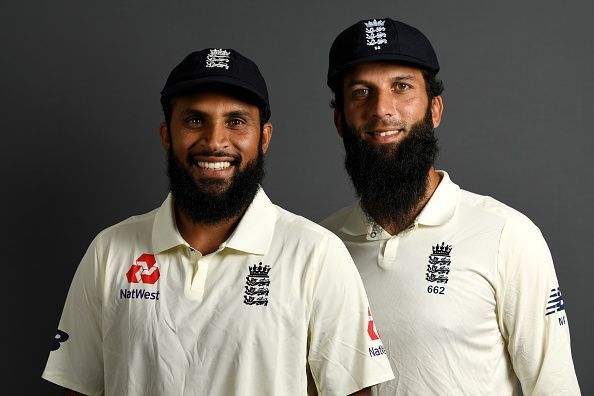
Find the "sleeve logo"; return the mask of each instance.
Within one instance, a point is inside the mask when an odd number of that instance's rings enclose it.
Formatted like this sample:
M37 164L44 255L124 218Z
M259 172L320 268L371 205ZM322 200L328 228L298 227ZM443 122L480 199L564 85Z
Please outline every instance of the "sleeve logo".
M370 308L368 308L368 322L367 331L371 340L377 340L379 339L379 335L373 319L371 313Z
M65 332L58 329L57 333L54 337L51 348L51 351L55 351L59 349L62 343L68 340L69 339L69 335Z
M547 301L546 314L544 315L549 315L564 310L564 302L559 288L551 289L548 302Z

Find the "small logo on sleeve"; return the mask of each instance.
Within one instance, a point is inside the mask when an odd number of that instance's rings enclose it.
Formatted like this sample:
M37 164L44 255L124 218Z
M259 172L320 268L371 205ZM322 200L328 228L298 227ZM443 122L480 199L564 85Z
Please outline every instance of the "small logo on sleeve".
M58 329L57 333L54 337L51 348L51 351L55 351L59 349L62 343L63 343L69 339L69 335L65 332Z
M262 305L267 306L268 300L270 281L268 274L271 268L270 266L264 264L264 267L261 262L252 266L248 266L249 273L246 277L244 300L244 304L249 305Z
M546 314L544 315L549 315L564 310L564 302L559 288L551 289L548 302L547 301Z
M371 313L369 306L368 309L368 322L367 331L369 336L371 340L377 340L379 339L379 335L372 316Z

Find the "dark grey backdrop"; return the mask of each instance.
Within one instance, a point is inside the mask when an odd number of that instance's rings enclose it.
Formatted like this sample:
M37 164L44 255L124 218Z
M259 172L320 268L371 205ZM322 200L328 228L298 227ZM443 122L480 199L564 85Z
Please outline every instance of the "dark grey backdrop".
M270 86L274 128L265 187L272 199L286 208L315 220L352 201L353 194L342 168L342 148L333 126L325 75L329 45L337 32L359 19L390 16L417 26L430 37L439 55L445 87L445 115L439 134L442 148L438 166L449 171L454 181L470 191L491 195L527 214L540 226L552 250L570 321L575 365L583 394L594 394L592 323L592 212L591 154L594 147L590 124L594 102L592 2L505 2L386 1L369 4L362 1L274 2L229 1L109 2L4 2L0 5L2 46L0 108L3 131L2 178L2 250L3 266L2 309L3 395L21 389L23 394L57 394L57 389L39 379L73 272L92 237L101 229L127 217L156 207L166 195L165 166L157 132L161 116L158 93L170 69L189 51L209 46L234 47L257 61Z

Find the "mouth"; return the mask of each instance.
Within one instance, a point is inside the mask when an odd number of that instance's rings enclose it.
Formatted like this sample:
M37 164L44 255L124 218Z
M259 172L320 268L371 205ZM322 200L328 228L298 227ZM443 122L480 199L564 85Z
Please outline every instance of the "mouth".
M197 167L205 169L215 169L215 170L228 168L231 166L231 162L227 161L212 162L204 161L199 161L195 163Z
M220 157L218 156L196 155L188 159L188 163L191 171L196 179L226 179L232 176L234 172L235 165L239 163L239 161L233 157L229 156Z
M396 141L405 131L403 128L401 129L394 129L378 130L374 130L366 132L366 136L367 134L371 140L381 143L388 143Z
M369 133L375 136L379 136L382 137L387 136L391 136L399 133L403 131L403 129L396 129L394 130L379 131L375 131L369 132Z

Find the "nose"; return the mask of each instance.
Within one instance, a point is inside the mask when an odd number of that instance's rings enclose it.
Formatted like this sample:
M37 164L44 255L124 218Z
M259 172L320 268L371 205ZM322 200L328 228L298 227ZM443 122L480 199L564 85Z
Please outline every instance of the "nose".
M390 117L395 116L396 112L396 100L392 92L388 90L379 90L375 96L375 100L373 104L373 115L378 118Z
M224 149L229 146L229 139L228 132L224 125L212 124L204 130L200 137L199 143L201 147L210 151L215 151Z

